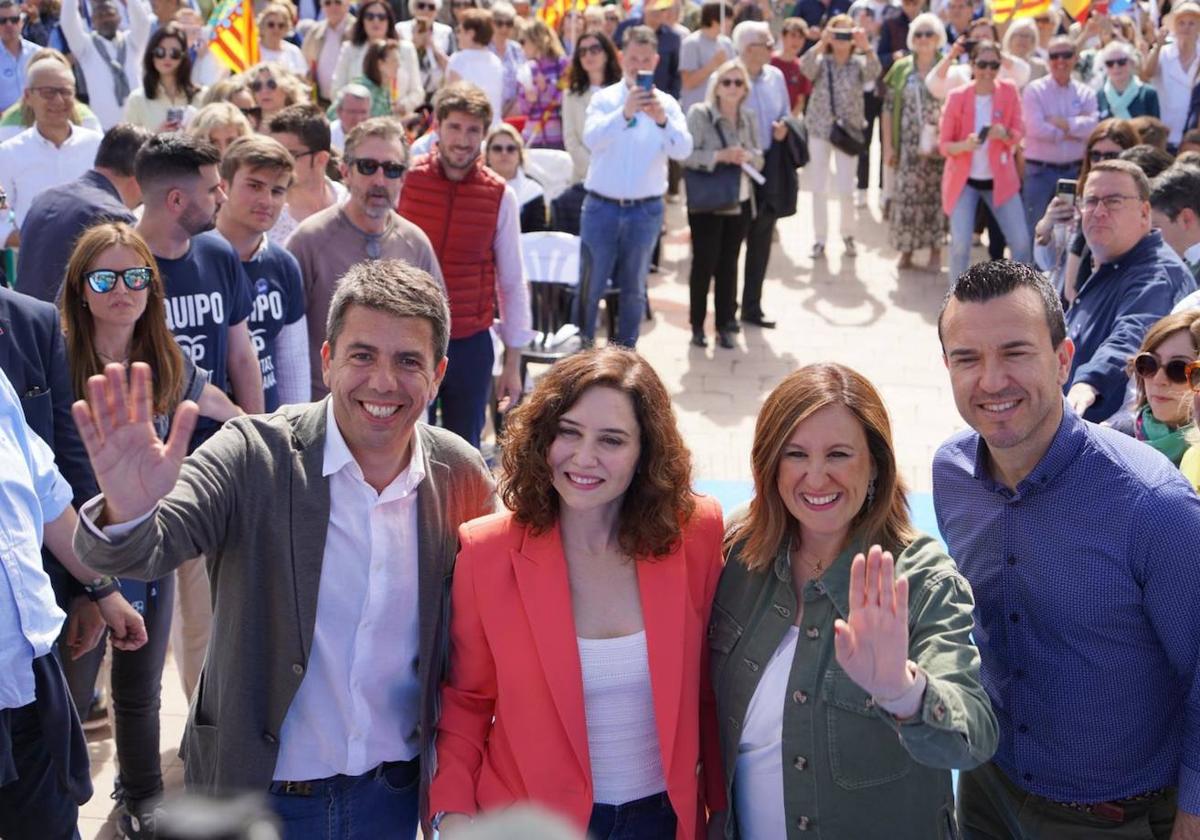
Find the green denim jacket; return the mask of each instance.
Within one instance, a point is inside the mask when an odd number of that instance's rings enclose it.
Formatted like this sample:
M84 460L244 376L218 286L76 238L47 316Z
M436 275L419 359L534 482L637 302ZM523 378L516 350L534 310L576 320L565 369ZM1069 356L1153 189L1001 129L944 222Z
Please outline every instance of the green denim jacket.
M974 603L970 587L942 548L932 537L920 536L899 555L895 567L910 580L909 658L924 670L928 681L919 716L902 724L882 709L838 666L834 652L834 618L847 618L851 561L863 546L849 546L820 579L805 584L799 640L787 688L783 721L784 796L789 838L819 837L828 840L926 840L959 837L949 768L969 769L989 759L997 744L997 722L979 679L979 654L971 640ZM710 654L730 812L724 837L738 838L733 782L742 724L765 665L795 620L798 608L792 582L787 543L778 550L771 572L750 572L739 559L740 545L733 546L718 586L709 629Z

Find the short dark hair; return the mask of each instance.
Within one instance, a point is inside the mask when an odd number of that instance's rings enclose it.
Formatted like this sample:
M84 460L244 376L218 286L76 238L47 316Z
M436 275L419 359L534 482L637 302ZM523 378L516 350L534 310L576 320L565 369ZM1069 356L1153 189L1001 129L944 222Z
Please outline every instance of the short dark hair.
M378 39L368 42L363 58L363 75L380 88L387 89L391 85L391 80L385 80L382 73L383 69L381 65L387 60L388 55L399 51L399 41Z
M371 6L380 6L382 11L387 17L387 33L395 33L396 20L395 13L390 3L385 0L366 0L360 4L358 14L348 40L355 46L361 46L369 40L365 28L365 14Z
M118 123L105 133L100 143L93 163L94 167L108 169L121 176L126 177L134 175L134 161L140 149L153 137L153 133L146 128L128 123Z
M492 15L489 10L477 8L466 9L458 24L463 30L471 32L474 43L478 46L485 46L491 43L494 33L494 25Z
M449 341L450 317L449 305L443 287L429 273L402 260L386 259L359 262L351 266L338 282L331 300L326 325L327 342L334 348L341 332L348 309L356 305L398 317L414 317L426 319L431 325L433 358L435 364L446 356Z
M1144 143L1165 151L1169 141L1170 128L1160 119L1149 115L1140 115L1130 120L1142 141Z
M323 151L328 152L331 148L331 132L329 120L321 109L312 103L299 103L284 108L275 114L268 123L268 131L273 134L286 133L295 135L308 151L318 152Z
M578 95L586 94L590 87L589 75L583 68L581 47L586 39L594 39L605 52L604 87L621 81L622 72L618 54L612 42L606 34L600 31L592 31L579 36L568 70L568 91Z
M1089 181L1093 174L1105 172L1124 174L1131 178L1134 183L1140 200L1145 201L1149 200L1150 190L1149 178L1156 176L1170 165L1171 159L1161 169L1155 164L1153 176L1147 169L1147 165L1129 153L1142 149L1145 155L1149 156L1158 151L1150 147L1139 145L1123 151L1118 159L1102 161L1090 167L1088 175ZM1080 191L1086 187L1086 182L1079 185Z
M1180 146L1187 144L1191 144L1196 145L1200 144L1200 128L1194 128L1187 131L1181 136Z
M1173 222L1182 210L1190 209L1200 218L1200 168L1186 165L1173 165L1155 178L1151 184L1150 201L1152 208L1166 215Z
M658 40L655 31L648 26L642 24L630 27L625 33L622 46L626 49L635 44L641 44L650 46L657 51L658 47Z
M709 0L701 5L700 16L700 25L702 29L721 22L722 16L722 10L724 10L724 17L732 23L734 15L734 9L732 5L721 0Z
M197 177L202 166L219 164L221 156L217 147L203 139L179 132L156 134L140 148L134 163L134 175L144 193L156 185Z
M1059 294L1043 274L1026 264L1005 260L976 263L958 277L944 299L937 320L938 336L944 351L944 340L942 332L944 315L950 301L982 303L1009 294L1022 287L1031 289L1041 298L1052 345L1056 349L1066 337L1065 319Z
M1131 163L1139 169L1146 179L1155 178L1174 163L1174 158L1167 152L1153 145L1142 143L1121 152L1118 160ZM1100 165L1098 163L1091 171L1098 169ZM1143 200L1148 195L1148 185Z
M451 113L460 112L482 120L485 129L491 124L492 112L490 101L483 89L468 81L461 80L442 87L434 97L433 104L436 118L439 123L445 120Z

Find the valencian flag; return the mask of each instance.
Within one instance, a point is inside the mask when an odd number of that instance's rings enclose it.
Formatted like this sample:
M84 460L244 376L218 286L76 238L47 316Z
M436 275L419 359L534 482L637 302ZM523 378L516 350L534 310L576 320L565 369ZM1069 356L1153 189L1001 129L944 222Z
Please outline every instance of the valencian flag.
M996 0L992 5L993 18L999 23L1007 22L1010 18L1016 19L1034 17L1047 11L1053 5L1057 5L1075 21L1083 23L1094 9L1097 14L1121 14L1128 11L1134 4L1129 0L1061 0L1057 3L1053 3L1049 0Z
M222 0L214 9L208 23L211 28L210 49L233 73L241 73L259 62L259 48L252 0Z
M545 4L538 10L537 15L550 29L556 31L562 18L571 10L581 11L588 6L597 4L600 0L546 0Z

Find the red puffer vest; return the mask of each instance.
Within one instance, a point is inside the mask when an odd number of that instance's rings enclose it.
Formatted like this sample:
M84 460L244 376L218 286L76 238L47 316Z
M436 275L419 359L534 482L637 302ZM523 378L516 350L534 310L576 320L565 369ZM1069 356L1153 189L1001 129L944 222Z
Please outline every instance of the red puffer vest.
M462 180L456 182L444 177L437 150L417 158L406 176L397 210L401 215L421 228L429 238L440 263L449 297L451 316L451 338L456 339L472 336L492 325L494 319L496 265L493 243L506 182L478 161Z

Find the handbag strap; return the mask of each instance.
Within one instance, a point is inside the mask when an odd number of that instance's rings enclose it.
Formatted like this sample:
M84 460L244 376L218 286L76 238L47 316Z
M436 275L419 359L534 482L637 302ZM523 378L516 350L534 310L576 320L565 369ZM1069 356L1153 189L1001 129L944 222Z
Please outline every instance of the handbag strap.
M717 132L720 140L722 149L728 148L728 143L719 123L720 121L720 114L715 112L710 104L707 106L713 126Z
M835 122L839 121L836 106L836 100L835 89L832 70L828 59L828 55L824 55L822 61L826 70L826 76L829 88L831 109L831 114Z

